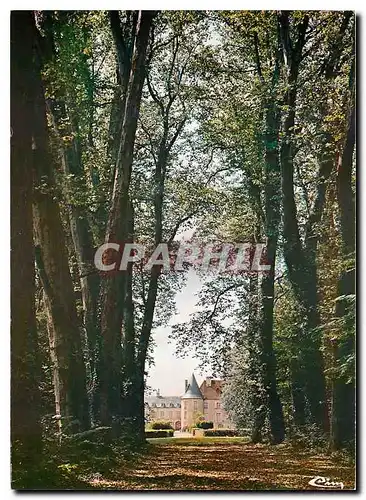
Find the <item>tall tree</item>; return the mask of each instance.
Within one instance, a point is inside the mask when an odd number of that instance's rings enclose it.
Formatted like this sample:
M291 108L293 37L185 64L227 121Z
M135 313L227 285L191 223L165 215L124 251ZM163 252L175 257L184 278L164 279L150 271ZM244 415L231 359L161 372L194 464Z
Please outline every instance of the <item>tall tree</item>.
M151 76L147 75L147 83L150 96L159 109L159 119L162 124L162 133L159 138L156 149L152 143L150 153L154 159L153 188L154 225L154 246L156 247L163 242L164 216L163 208L165 199L165 186L167 175L167 171L170 161L171 151L183 129L187 119L184 109L180 111L180 116L173 121L172 105L178 100L185 66L188 61L183 64L178 78L173 78L173 72L177 70L176 65L176 59L180 46L181 41L177 36L172 43L172 48L167 78L167 100L160 96L152 86ZM144 431L144 382L147 356L153 324L155 310L158 293L158 285L162 267L155 264L151 269L148 281L147 291L142 324L137 341L135 385L134 391L138 398L137 405L139 430L142 435ZM172 240L171 235L168 242Z
M35 71L34 83L35 101L32 127L33 137L33 161L35 180L34 213L34 227L37 250L36 255L39 272L46 298L45 302L49 317L49 324L52 331L49 338L54 341L58 366L60 386L59 402L61 410L61 417L78 423L76 428L85 429L89 427L90 421L86 383L86 373L83 355L83 344L81 331L76 308L73 284L70 273L65 236L56 194L54 171L55 162L50 149L50 140L47 120L45 96L40 74L41 69L39 55L35 54L33 59L36 66Z
M342 334L339 339L335 339L334 351L338 370L334 386L332 416L332 428L331 445L335 450L347 444L354 444L355 436L355 332L354 324L355 320L354 304L355 286L355 240L356 236L355 219L355 198L353 190L353 160L355 144L355 120L356 116L355 107L355 63L353 59L350 75L350 89L347 131L343 151L339 158L337 173L337 195L340 213L340 218L342 242L342 252L344 260L344 268L339 279L338 290L339 296L336 305L335 315L341 319Z
M264 139L264 213L264 234L266 238L266 259L271 268L261 277L260 312L260 318L259 323L261 356L263 364L263 384L267 394L267 401L272 440L276 443L282 442L285 436L284 420L282 406L277 390L276 361L273 345L274 303L274 286L276 263L277 245L279 233L280 215L280 200L279 196L280 184L279 132L281 115L279 109L277 93L280 74L280 58L279 35L277 45L274 50L275 55L268 95L264 97L265 130ZM259 40L256 32L254 39L258 77L264 87L265 81L262 72L259 51Z
M91 109L96 105L89 100L90 88L95 86L85 54L84 45L90 43L90 33L85 34L85 18L66 11L57 13L51 12L43 12L39 19L43 37L39 32L38 41L39 56L42 62L42 79L47 95L47 112L51 119L54 136L54 144L58 150L63 174L61 178L63 190L62 194L65 198L70 231L78 266L83 310L83 323L88 347L87 360L90 366L90 378L93 377L96 352L97 328L97 304L99 292L100 278L94 267L94 253L95 241L87 208L80 193L88 193L86 170L84 163L85 151L92 141L92 134L88 123L87 127L83 122L90 121ZM70 79L70 72L76 73L77 78Z
M34 113L33 72L34 23L31 11L14 11L11 15L11 192L11 277L12 281L11 292L11 424L12 462L14 471L21 466L26 470L30 470L38 463L42 449L40 419L41 415L39 385L39 368L37 364L37 354L38 350L35 314L35 282L32 203L33 199L32 138L32 126Z
M134 45L130 67L129 78L125 103L120 143L115 173L113 191L110 212L106 232L106 241L115 241L126 242L128 234L129 206L129 190L137 124L146 69L145 64L150 31L155 12L151 11L140 11L138 17ZM118 418L121 414L121 365L122 361L121 340L126 283L126 273L120 273L105 280L102 292L101 319L101 363L99 375L100 379L100 393L101 417L102 421L110 423L114 416ZM125 80L120 80L122 86Z
M322 356L320 350L320 336L313 333L319 325L319 316L317 300L317 289L315 264L313 259L309 259L309 255L304 248L301 241L297 216L297 209L294 194L294 146L293 139L295 124L298 78L305 40L306 31L309 23L309 18L306 13L293 27L290 21L289 12L281 12L279 18L288 89L285 96L285 103L288 109L284 124L281 155L283 215L284 254L290 278L296 296L303 309L303 313L306 318L306 326L302 334L304 338L301 347L304 380L298 381L299 387L304 386L313 422L319 425L322 429L326 428L327 415L326 410L325 382Z
M337 91L339 76L345 66L345 55L348 49L349 28L352 16L350 12L341 13L335 17L329 14L308 19L306 15L299 16L294 13L283 12L279 15L288 89L284 98L288 109L284 127L284 137L281 150L284 224L284 248L285 258L296 297L305 320L299 336L301 360L294 372L295 377L298 421L304 423L306 415L300 416L301 408L305 410L305 398L308 403L312 421L328 431L328 421L324 369L324 364L321 353L322 337L320 326L317 255L320 230L326 199L327 186L336 165L340 122L336 111L337 99L329 100L329 96ZM314 192L309 196L302 177L300 162L311 156L310 152L295 158L304 146L296 131L304 127L308 118L301 111L301 117L296 118L299 98L299 82L304 81L304 74L311 74L314 69L314 62L309 60L312 50L320 50L322 61L316 74L323 80L322 90L318 100L318 114L321 118L318 135L316 139L317 147L316 157L319 167L316 175ZM295 184L300 186L305 195L304 205L308 208L302 232L300 228L301 206L295 193ZM296 182L294 178L294 165L296 165ZM303 50L308 42L308 50ZM325 25L324 32L319 28ZM308 128L310 137L312 130Z

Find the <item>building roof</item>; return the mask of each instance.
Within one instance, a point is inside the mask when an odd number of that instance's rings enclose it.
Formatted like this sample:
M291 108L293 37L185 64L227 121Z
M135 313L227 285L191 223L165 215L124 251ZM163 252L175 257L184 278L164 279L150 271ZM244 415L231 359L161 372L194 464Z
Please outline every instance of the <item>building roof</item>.
M196 380L194 375L192 372L192 374L188 382L188 383L185 394L182 397L182 399L203 399L203 397Z
M207 377L203 382L200 387L201 394L202 394L205 400L220 400L222 392L224 381L220 379L215 379L212 377Z
M161 396L149 396L145 397L145 402L149 407L166 408L180 408L180 397L172 396L165 397Z

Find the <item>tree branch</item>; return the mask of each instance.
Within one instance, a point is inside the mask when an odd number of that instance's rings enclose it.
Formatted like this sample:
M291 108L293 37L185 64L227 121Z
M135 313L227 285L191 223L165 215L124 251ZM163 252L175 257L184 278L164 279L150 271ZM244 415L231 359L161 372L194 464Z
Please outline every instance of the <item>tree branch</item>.
M264 81L264 78L262 72L260 59L259 48L259 40L257 31L255 31L254 34L254 43L255 55L257 71L259 77L263 85Z
M220 299L224 294L233 289L243 286L243 283L236 283L234 284L229 286L218 294L218 295L215 302L214 307L211 313L207 319L209 320L207 321L211 321L215 313Z
M150 151L152 155L154 162L155 166L157 163L157 159L154 152L154 148L152 138L150 133L147 128L146 129L141 119L140 120L140 124L143 131L146 135L149 141L150 145Z
M167 152L168 153L169 153L174 144L182 130L186 122L187 118L185 116L179 124L173 136L169 142L169 143L166 150Z
M156 92L152 86L151 82L150 81L149 74L147 71L146 77L146 81L148 88L150 94L155 103L159 106L161 113L161 114L164 119L165 115L165 110L164 106L162 102L159 98Z
M168 240L168 245L172 243L180 227L183 223L187 221L199 212L199 209L196 210L192 212L188 215L178 220Z

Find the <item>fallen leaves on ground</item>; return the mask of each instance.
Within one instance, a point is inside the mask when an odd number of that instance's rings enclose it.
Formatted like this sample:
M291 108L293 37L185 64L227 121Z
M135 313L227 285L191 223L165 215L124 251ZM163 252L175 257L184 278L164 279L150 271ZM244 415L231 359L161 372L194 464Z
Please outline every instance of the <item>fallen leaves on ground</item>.
M344 489L353 489L355 468L340 459L336 460L328 455L295 450L289 445L270 446L266 445L255 445L239 439L235 440L216 439L211 441L207 438L197 439L171 439L150 444L148 452L132 463L125 462L106 474L96 474L88 479L89 485L97 489L110 490L269 490L310 490L319 489L308 485L309 480L317 476L329 477L333 481L340 481L344 483Z

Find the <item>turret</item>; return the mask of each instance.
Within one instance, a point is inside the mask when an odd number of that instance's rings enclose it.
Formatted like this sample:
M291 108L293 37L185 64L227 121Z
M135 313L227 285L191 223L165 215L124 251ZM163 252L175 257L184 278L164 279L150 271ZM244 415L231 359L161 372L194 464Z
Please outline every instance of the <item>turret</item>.
M181 420L183 429L189 427L194 424L198 414L202 414L204 410L203 405L203 397L198 385L195 377L192 372L190 379L185 381L185 392L181 399Z

